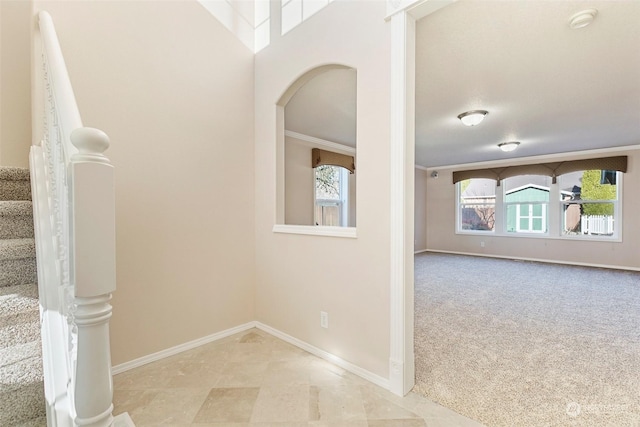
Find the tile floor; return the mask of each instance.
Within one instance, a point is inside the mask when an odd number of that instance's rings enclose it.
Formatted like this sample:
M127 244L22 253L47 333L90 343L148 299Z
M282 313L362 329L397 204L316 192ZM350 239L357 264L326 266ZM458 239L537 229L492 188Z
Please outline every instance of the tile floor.
M386 427L478 427L482 425L413 393L401 398L361 378L256 328L147 365L114 376L114 415L127 411L137 427L158 425L177 427L189 426L232 427L258 426L267 427Z

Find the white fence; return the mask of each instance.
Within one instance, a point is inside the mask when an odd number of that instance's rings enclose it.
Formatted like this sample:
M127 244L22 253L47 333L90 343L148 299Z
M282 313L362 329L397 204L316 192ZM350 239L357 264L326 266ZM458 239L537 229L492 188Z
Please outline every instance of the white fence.
M605 215L581 215L581 234L598 235L612 235L614 232L614 220L613 216Z

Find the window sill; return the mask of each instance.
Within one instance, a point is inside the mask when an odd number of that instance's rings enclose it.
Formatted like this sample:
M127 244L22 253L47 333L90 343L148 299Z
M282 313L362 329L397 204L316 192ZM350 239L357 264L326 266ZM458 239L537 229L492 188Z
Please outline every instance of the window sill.
M495 231L491 230L458 230L454 233L458 234L465 235L496 235Z
M565 235L556 237L557 239L566 240L586 241L597 242L622 243L622 238L618 236L600 236L600 237L592 235Z
M600 237L593 235L551 235L547 233L523 233L525 232L517 233L514 232L510 233L497 233L493 231L466 230L464 231L456 231L456 235L461 235L491 237L521 238L530 239L568 240L597 242L620 243L622 242L622 238L618 236L600 236Z
M343 227L321 226L288 225L282 224L276 224L273 228L273 233L293 234L319 236L330 237L353 238L357 238L356 227Z

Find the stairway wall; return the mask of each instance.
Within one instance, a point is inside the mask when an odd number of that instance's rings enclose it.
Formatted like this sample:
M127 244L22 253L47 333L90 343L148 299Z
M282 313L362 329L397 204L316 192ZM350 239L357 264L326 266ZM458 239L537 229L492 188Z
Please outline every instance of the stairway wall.
M31 35L33 1L29 0L21 1L0 1L0 151L0 166L7 166L28 167L29 148L31 144Z
M106 153L114 164L116 181L117 288L112 301L114 309L111 324L112 362L116 365L254 320L253 54L197 2L67 2L36 2L36 7L48 10L53 17L85 125L101 128L111 137L111 146Z

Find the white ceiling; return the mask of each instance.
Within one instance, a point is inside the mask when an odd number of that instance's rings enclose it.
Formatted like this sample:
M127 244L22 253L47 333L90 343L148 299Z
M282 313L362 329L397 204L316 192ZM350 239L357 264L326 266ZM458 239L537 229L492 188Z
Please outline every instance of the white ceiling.
M462 0L419 20L416 31L416 163L426 167L442 166L519 157L640 144L640 1L480 1ZM296 93L285 109L285 129L355 147L356 85L356 70L332 70L314 78ZM598 9L598 15L590 26L575 30L568 28L569 16L588 8ZM457 118L458 114L471 109L482 109L490 111L484 122L474 127L465 127ZM520 140L521 144L515 152L504 153L497 148L497 144L509 140Z
M640 1L460 1L444 8L421 20L417 26L416 57L416 163L428 167L610 147L640 144ZM569 29L568 20L573 14L588 8L596 8L599 14L590 26L575 30ZM484 109L490 112L479 126L472 127L462 125L456 115L471 109ZM520 141L521 145L513 153L503 153L496 144L510 140Z

